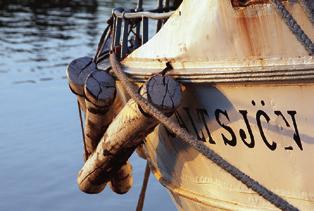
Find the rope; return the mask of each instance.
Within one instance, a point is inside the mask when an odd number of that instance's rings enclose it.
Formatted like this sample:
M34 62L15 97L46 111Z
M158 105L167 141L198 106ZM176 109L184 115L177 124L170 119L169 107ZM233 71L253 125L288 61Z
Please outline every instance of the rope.
M288 11L280 0L272 0L272 2L275 6L278 12L282 17L286 24L289 28L290 30L296 37L299 41L305 48L308 51L309 55L313 55L314 51L314 45L309 37L305 33L301 28L300 26Z
M100 59L101 59L103 49L105 46L107 41L110 36L112 27L111 28L113 21L113 17L109 17L111 18L107 20L107 25L101 36L100 40L99 41L95 55L93 59L94 62L98 64Z
M301 4L303 7L309 18L313 25L314 23L314 1L312 0L300 0Z
M86 145L85 140L84 128L83 123L82 113L80 107L79 101L77 101L78 108L80 120L80 123L82 135L83 140L84 152L84 158L85 162L87 160L87 156L88 154Z
M143 208L145 197L146 192L149 178L150 174L150 169L147 161L146 165L143 181L142 187L139 197L136 209L136 211L142 211L143 209Z
M139 94L134 90L136 90L134 86L128 79L124 72L122 71L121 66L117 59L116 55L112 52L110 55L110 61L112 69L116 76L120 81L123 87L130 96L144 111L152 116L167 128L171 131L179 138L183 141L191 146L207 158L213 162L231 175L235 178L254 191L281 210L298 210L297 208L290 204L280 196L269 190L265 187L247 175L224 159L219 155L211 149L207 147L204 143L198 141L194 136L190 135L187 131L183 129L177 124L172 121L161 112L152 105L145 99Z

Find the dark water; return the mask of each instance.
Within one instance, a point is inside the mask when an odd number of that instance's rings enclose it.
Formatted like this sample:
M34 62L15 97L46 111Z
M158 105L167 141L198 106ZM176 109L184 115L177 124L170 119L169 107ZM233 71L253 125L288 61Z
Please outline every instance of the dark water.
M82 140L80 130L75 97L69 91L65 77L65 67L72 59L82 56L88 55L92 56L99 37L111 12L111 8L119 6L134 7L136 1L91 0L87 1L45 0L26 0L22 1L8 0L0 0L0 119L0 211L7 211L11 210L36 211L49 210L53 211L90 210L134 210L142 181L145 162L134 155L131 160L133 165L135 184L131 191L125 195L116 195L107 187L103 193L96 195L89 195L79 192L76 183L76 174L82 166ZM167 192L155 179L151 176L144 210L171 210L175 209ZM151 6L155 3L150 1L145 6Z

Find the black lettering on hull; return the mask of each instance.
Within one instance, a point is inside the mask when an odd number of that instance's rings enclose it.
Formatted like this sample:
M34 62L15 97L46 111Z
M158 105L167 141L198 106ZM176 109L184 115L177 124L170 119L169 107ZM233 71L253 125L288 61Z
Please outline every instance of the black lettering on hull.
M193 109L188 107L183 107L181 111L176 111L173 116L181 128L184 128L187 132L195 134L198 140L212 144L217 144L217 140L215 141L212 136L211 129L208 125L211 115L206 109L202 108ZM231 121L227 111L218 108L213 111L215 118L218 125L223 128L226 132L221 133L221 136L225 145L228 145L233 147L237 145L237 137L232 127L228 125ZM246 128L239 128L239 135L244 145L251 149L255 147L256 143L260 139L254 136L251 124L249 120L248 114L248 110L238 110L240 117L244 122ZM263 126L262 122L266 121L269 125L272 117L262 110L257 110L256 115L256 122L260 136L267 148L273 151L277 149L277 144L275 141L267 139ZM282 118L285 123L285 126L289 128L294 128L293 140L302 152L303 148L297 124L296 117L297 112L292 110L288 110L287 113L290 117L291 121L290 119L285 117L281 111L277 110L273 113L278 117ZM175 134L166 128L165 129L169 137L176 138ZM283 149L288 150L293 150L295 147L288 145ZM251 102L253 106L256 106L256 103L253 99ZM265 102L262 100L260 105L265 106Z
M215 115L217 123L223 128L230 133L231 137L231 139L229 139L223 134L221 134L225 145L236 146L236 142L237 143L235 134L232 129L232 128L222 123L219 118L220 114L224 115L227 119L229 122L230 120L226 111L227 110L223 111L220 109L216 109L215 111Z
M217 144L216 143L213 139L211 135L210 131L207 125L206 118L206 117L209 118L209 116L207 110L203 109L197 109L197 113L200 121L202 121L203 124L207 133L207 135L209 139L209 143L213 144Z
M262 139L268 148L272 150L272 151L276 149L277 145L275 142L271 143L269 143L264 133L261 121L261 117L265 117L264 118L268 124L270 120L270 118L264 111L260 110L258 110L256 114L256 117L257 125L259 129L260 134L262 138Z
M241 138L243 142L246 146L250 148L254 148L255 144L255 142L252 130L248 120L247 114L249 113L245 110L239 110L239 111L243 118L247 128L250 138L250 142L246 140L247 136L243 129L240 129L239 132Z

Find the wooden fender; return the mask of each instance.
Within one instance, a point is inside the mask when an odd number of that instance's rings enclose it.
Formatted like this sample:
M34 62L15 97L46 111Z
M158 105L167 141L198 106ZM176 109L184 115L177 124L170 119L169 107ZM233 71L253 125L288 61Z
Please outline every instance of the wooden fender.
M72 61L68 66L66 71L69 84L70 88L73 93L77 95L79 104L80 104L80 108L85 112L86 110L84 94L84 84L87 77L91 72L96 70L96 66L94 62L92 61L93 59L89 57L81 57Z
M120 110L121 103L116 103L120 100L119 96L113 105L112 104L116 94L116 90L114 78L109 74L105 72L101 71L94 71L87 77L84 88L84 92L86 97L86 114L85 137L86 148L87 154L85 157L85 161L93 153L97 146L101 138L105 132L108 126L113 119L116 113L113 111ZM114 192L119 194L123 194L129 191L133 184L132 168L131 164L127 162L112 176L109 183L111 188Z
M139 157L146 160L146 156L145 151L143 144L141 144L136 148L136 152Z
M110 125L98 145L95 152L90 156L79 173L77 181L80 189L84 192L89 193L98 193L102 191L114 173L118 171L131 155L139 144L142 143L143 138L151 132L158 123L155 119L144 113L140 107L136 104L134 100L130 99ZM140 90L141 95L148 100L148 102L152 104L168 115L171 115L179 105L181 100L181 92L179 83L170 77L166 76L156 75L148 80L146 84Z
M105 132L108 126L114 117L111 112L108 111L113 103L116 95L116 91L115 82L114 78L106 72L97 70L90 73L87 78L85 84L84 89L86 109L86 115L85 128L84 130L86 151L85 160L94 152L101 138Z
M133 185L132 166L129 162L127 162L112 176L109 184L111 189L116 193L120 194L124 194L128 192L132 186Z

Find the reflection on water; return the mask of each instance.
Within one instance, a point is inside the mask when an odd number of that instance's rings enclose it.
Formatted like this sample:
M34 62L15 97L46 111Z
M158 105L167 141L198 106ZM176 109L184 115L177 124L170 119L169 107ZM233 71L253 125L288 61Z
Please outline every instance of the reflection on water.
M80 56L93 55L98 38L105 26L106 21L111 13L111 8L118 6L131 7L135 7L136 1L113 1L108 0L104 1L88 0L83 1L77 0L30 0L26 1L12 0L1 0L0 5L0 55L1 59L0 64L0 74L6 73L6 78L9 82L30 81L37 81L41 78L59 78L64 76L64 68L71 60ZM152 5L152 2L147 3Z
M75 98L69 91L65 77L66 65L75 58L88 55L93 55L99 37L106 25L106 21L111 13L111 8L119 6L130 7L135 7L135 1L92 0L0 0L0 9L0 116L1 120L0 125L0 210L46 211L111 210L134 210L142 181L145 162L133 156L131 160L134 168L134 186L127 195L120 196L112 193L108 187L100 195L89 195L80 193L76 184L77 173L82 166L82 142ZM174 208L166 191L151 177L145 204L146 208L152 210L170 210ZM150 1L144 6L151 6L156 3Z

